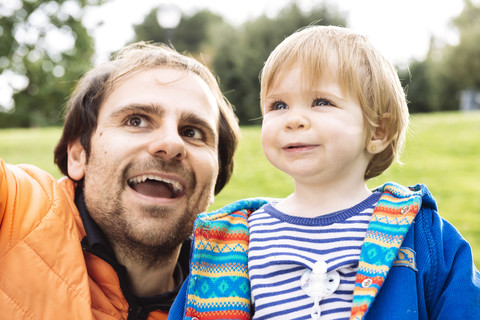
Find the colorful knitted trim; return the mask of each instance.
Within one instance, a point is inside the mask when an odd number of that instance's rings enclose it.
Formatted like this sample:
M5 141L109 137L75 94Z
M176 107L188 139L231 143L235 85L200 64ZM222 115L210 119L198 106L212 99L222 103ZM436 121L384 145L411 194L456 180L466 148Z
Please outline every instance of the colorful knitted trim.
M409 189L393 183L387 183L380 189L383 193L375 209L370 222L362 248L355 286L354 293L353 304L351 314L351 320L363 319L370 306L381 287L396 257L404 238L421 206L422 195L418 188Z
M261 207L267 201L259 199L252 199L239 201L209 214L200 215L195 227L193 255L191 261L191 271L187 303L186 319L194 318L203 319L250 319L250 289L248 275L248 245L249 239L247 218L249 213Z

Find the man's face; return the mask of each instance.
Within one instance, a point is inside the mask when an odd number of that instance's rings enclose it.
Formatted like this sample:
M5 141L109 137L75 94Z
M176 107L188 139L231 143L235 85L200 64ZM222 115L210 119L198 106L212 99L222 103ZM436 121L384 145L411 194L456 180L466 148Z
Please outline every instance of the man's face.
M114 245L120 239L147 246L164 246L166 251L174 249L191 233L194 220L197 214L206 210L213 200L214 187L218 172L218 124L219 112L213 95L206 83L193 73L171 69L160 68L138 72L118 82L100 107L97 127L91 139L91 155L86 160L83 149L76 142L76 148L80 149L80 155L68 155L78 161L72 166L73 178L84 176L84 187L85 201L90 214ZM68 149L75 150L75 146Z

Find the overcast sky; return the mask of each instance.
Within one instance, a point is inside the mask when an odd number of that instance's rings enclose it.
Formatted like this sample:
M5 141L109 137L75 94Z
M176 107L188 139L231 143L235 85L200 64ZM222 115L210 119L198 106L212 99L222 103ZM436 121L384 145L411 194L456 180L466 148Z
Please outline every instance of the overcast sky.
M368 35L377 46L395 64L407 63L412 58L423 59L428 49L429 40L432 35L440 40L449 43L455 43L457 36L450 24L451 19L459 15L463 7L463 0L336 0L323 0L330 6L336 6L347 18L348 26ZM238 1L216 0L189 0L173 1L151 0L113 0L89 12L85 21L89 24L104 20L103 26L96 31L97 47L100 57L118 49L133 37L132 27L133 23L140 23L145 15L149 13L151 9L166 3L174 3L184 12L190 14L202 8L206 8L221 15L232 23L239 25L246 20L265 14L274 16L291 0L246 0ZM323 1L305 0L298 0L297 3L306 10ZM472 0L477 4L480 0Z

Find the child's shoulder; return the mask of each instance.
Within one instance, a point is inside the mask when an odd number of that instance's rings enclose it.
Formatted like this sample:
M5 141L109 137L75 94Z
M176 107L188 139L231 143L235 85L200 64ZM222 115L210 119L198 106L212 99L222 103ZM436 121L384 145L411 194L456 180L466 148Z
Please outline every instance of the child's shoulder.
M409 199L420 199L422 207L429 207L434 210L437 210L437 205L435 200L428 188L425 184L418 184L410 186L404 186L395 182L387 182L382 185L376 188L372 191L381 192L385 200L388 196L391 201L403 201Z
M225 206L214 211L203 213L198 215L197 219L204 220L216 220L237 215L243 216L247 217L250 213L257 210L269 202L271 198L260 198L248 198L236 201L226 205Z

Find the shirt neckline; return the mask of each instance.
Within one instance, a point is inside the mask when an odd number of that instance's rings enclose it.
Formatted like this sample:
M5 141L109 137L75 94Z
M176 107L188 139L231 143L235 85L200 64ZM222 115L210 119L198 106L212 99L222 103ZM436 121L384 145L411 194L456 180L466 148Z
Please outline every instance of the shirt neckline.
M380 198L382 192L374 192L359 203L349 208L342 210L315 217L300 217L287 214L275 208L275 205L278 201L266 203L263 207L264 211L273 217L283 222L299 225L312 226L325 226L341 222L375 205Z

